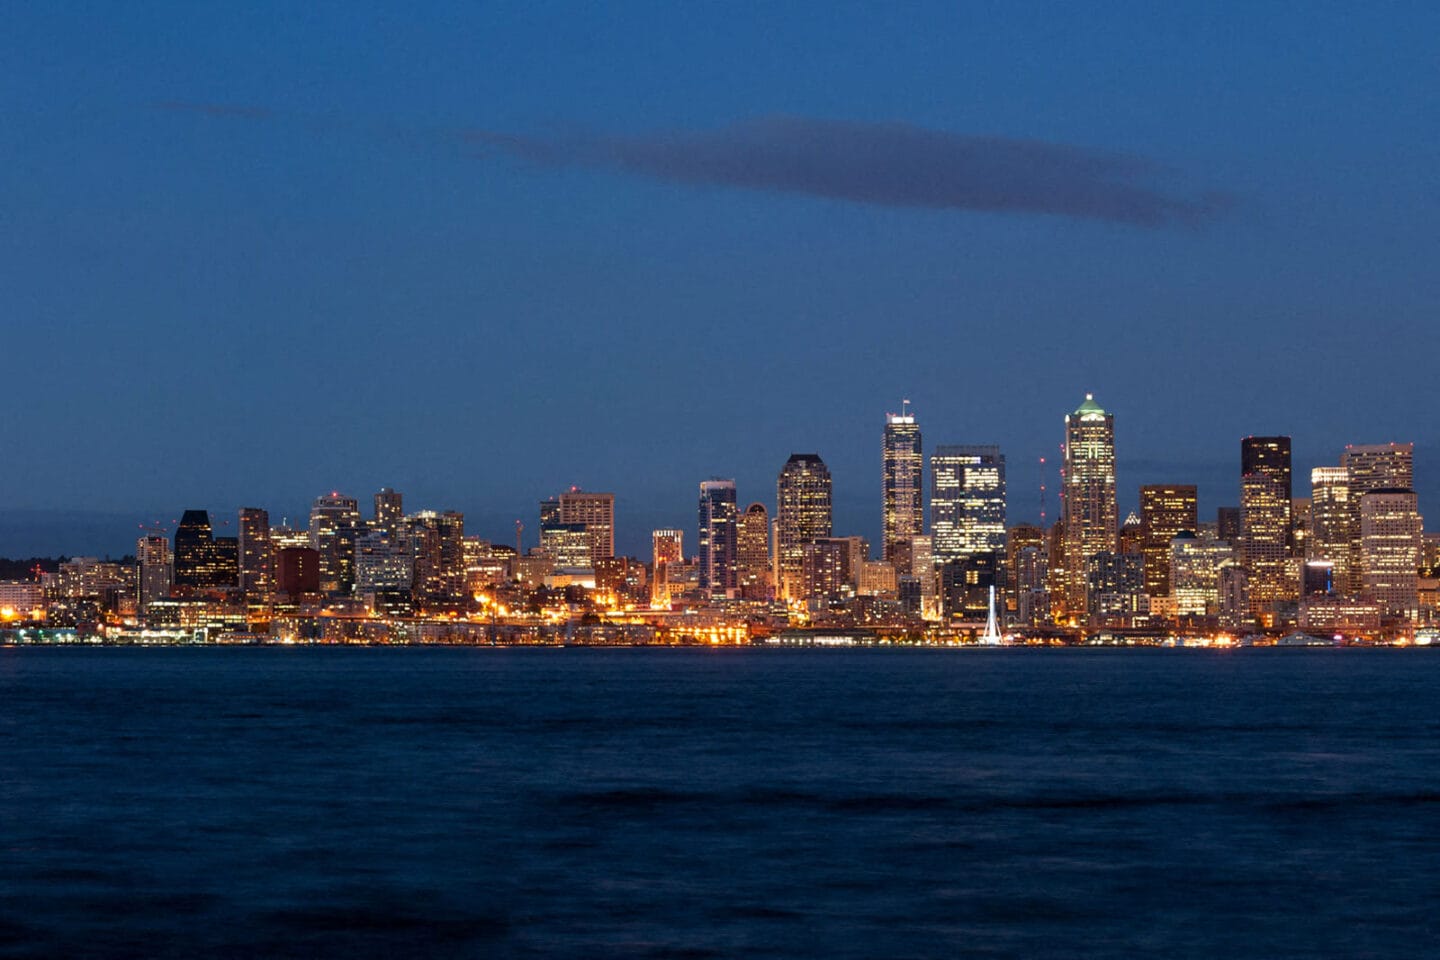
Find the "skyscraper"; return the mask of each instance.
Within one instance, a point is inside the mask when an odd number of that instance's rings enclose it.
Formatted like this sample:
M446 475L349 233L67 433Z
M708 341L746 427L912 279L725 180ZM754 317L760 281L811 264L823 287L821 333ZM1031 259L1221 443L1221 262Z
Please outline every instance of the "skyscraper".
M595 493L582 491L576 486L558 495L558 521L563 524L582 524L589 539L591 567L598 559L614 557L615 497L614 493Z
M1243 438L1241 448L1241 559L1246 570L1250 601L1256 612L1276 601L1296 598L1299 584L1291 577L1289 560L1292 542L1291 519L1291 441L1287 436L1252 437Z
M386 486L374 494L374 526L388 535L392 540L398 537L403 519L403 497L401 493Z
M274 560L271 542L268 512L262 508L242 507L238 513L239 567L239 587L248 599L264 601L272 595L274 587Z
M982 553L1003 553L1005 544L1006 498L1005 458L996 445L942 445L936 447L931 457L931 522L932 552L938 564Z
M1352 522L1358 511L1351 505L1347 470L1343 467L1313 467L1311 474L1310 544L1309 553L1311 558L1330 562L1335 593L1344 596L1358 595L1359 588L1352 576Z
M1421 564L1422 524L1414 491L1400 488L1377 488L1361 495L1361 528L1363 591L1365 598L1379 604L1383 616L1414 620L1418 615L1418 570Z
M781 593L787 600L804 598L804 545L817 539L830 537L832 532L832 488L830 472L818 454L792 454L777 477L776 551Z
M651 606L659 609L669 605L668 574L671 566L683 566L683 531L676 529L657 529L652 531L652 551Z
M1064 578L1068 611L1073 615L1084 611L1090 557L1101 552L1114 552L1118 545L1118 505L1116 489L1114 418L1095 402L1092 394L1087 394L1083 403L1065 418L1066 437L1062 482L1065 564Z
M1144 561L1145 592L1152 597L1169 597L1171 592L1171 541L1182 531L1196 532L1198 526L1197 489L1194 485L1142 485L1140 491L1141 551Z
M716 480L701 482L699 494L699 538L700 588L713 597L724 597L733 593L737 586L738 559L737 552L737 513L736 486L734 480Z
M204 510L185 510L174 534L174 586L180 589L203 590L216 589L234 584L228 583L219 558L208 512Z
M151 602L168 597L171 593L173 578L173 555L170 543L166 536L150 535L138 539L136 549L138 565L138 605L142 613Z
M1365 494L1379 489L1414 490L1413 443L1387 443L1381 444L1347 445L1341 457L1341 467L1345 470L1350 509L1349 524L1349 577L1352 594L1364 591L1366 581L1364 548L1362 538L1362 499Z
M909 541L923 532L923 461L921 432L915 417L909 410L909 400L904 400L900 414L887 413L882 442L883 537L882 558L908 570L910 559Z
M319 554L319 588L322 593L350 593L354 583L354 544L361 522L356 499L333 492L319 497L313 502L310 517L310 545Z
M772 595L773 587L770 526L770 519L765 505L757 502L750 504L739 516L737 524L737 580L742 596L748 599L763 599Z

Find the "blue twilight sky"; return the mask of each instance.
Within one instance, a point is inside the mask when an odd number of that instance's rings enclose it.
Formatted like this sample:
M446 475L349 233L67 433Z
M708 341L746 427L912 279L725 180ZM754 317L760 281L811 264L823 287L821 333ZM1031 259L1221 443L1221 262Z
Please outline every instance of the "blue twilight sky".
M774 476L791 451L819 451L834 473L837 532L879 536L879 437L885 412L910 397L930 445L998 441L1009 458L1012 521L1038 515L1038 456L1056 462L1063 418L1090 390L1115 415L1123 511L1145 482L1198 482L1204 511L1238 500L1238 440L1247 433L1293 435L1299 496L1312 465L1335 462L1345 442L1416 441L1421 510L1440 511L1435 365L1440 339L1440 7L1432 3L982 4L346 3L12 4L0 44L0 316L8 413L0 422L0 553L126 551L140 522L199 506L230 516L243 503L298 517L319 492L401 488L410 508L464 509L469 532L509 540L515 516L534 529L537 498L571 484L616 492L620 548L640 553L654 525L694 527L697 482L735 476L741 500L774 501Z

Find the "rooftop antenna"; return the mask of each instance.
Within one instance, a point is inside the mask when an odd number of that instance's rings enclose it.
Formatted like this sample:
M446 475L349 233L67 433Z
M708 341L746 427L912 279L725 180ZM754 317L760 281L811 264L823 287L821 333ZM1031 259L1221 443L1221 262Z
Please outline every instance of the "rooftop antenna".
M1042 456L1038 461L1039 489L1039 507L1040 527L1045 530L1047 518L1046 458Z

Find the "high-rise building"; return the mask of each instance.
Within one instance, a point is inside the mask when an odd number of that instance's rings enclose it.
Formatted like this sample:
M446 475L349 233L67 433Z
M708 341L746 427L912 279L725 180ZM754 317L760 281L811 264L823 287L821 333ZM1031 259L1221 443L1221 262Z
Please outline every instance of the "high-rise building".
M1343 467L1314 467L1311 472L1311 496L1309 546L1309 558L1331 562L1335 593L1344 596L1355 596L1360 590L1352 576L1352 524L1358 513L1351 504L1347 469Z
M1313 501L1308 497L1294 497L1291 501L1291 557L1302 561L1310 557L1311 545L1311 520Z
M1196 532L1198 524L1198 509L1197 488L1193 485L1156 484L1140 486L1141 553L1144 559L1145 592L1152 597L1168 597L1171 593L1171 542L1182 531Z
M1072 615L1086 609L1089 558L1100 552L1114 552L1118 546L1118 512L1114 426L1113 417L1095 402L1092 394L1087 394L1084 402L1072 413L1065 417L1066 436L1062 482L1062 507L1064 527L1065 566L1064 572L1067 606Z
M1366 493L1381 489L1414 490L1413 443L1387 443L1381 444L1347 445L1341 457L1340 465L1345 470L1350 509L1349 524L1349 584L1352 593L1360 594L1365 588L1364 553L1362 538L1362 498Z
M434 600L452 600L465 595L466 575L463 513L455 512L420 511L406 518L404 524L410 534L410 552L413 558L413 589L416 595Z
M818 454L792 454L777 477L776 553L781 592L786 599L803 599L805 595L804 582L805 544L817 539L830 537L832 532L832 483L828 469Z
M1170 569L1170 595L1174 600L1174 612L1177 617L1194 617L1219 614L1220 605L1220 569L1233 561L1235 549L1229 542L1215 539L1202 539L1187 531L1179 531L1171 541L1169 561ZM1149 568L1147 558L1146 574L1148 578Z
M736 484L734 480L715 480L701 482L699 490L699 541L700 587L712 597L725 597L733 594L738 584L737 516Z
M1363 593L1365 598L1380 605L1384 617L1401 617L1413 620L1418 616L1418 571L1421 563L1422 521L1418 511L1416 495L1413 490L1397 488L1376 488L1360 496Z
M404 515L403 508L403 497L401 493L385 486L373 495L374 513L373 525L394 540L398 538Z
M1005 561L1006 573L1006 585L1005 602L1007 611L1016 612L1019 607L1019 594L1021 589L1020 568L1022 553L1027 547L1033 547L1044 555L1047 536L1041 527L1023 522L1007 529ZM1030 583L1029 588L1033 589L1036 585ZM1035 565L1032 559L1031 566Z
M208 512L201 510L186 510L174 534L174 586L180 590L203 591L235 588L238 580L238 543L234 537L214 538Z
M1143 555L1101 551L1087 557L1087 613L1093 622L1106 623L1124 622L1127 618L1149 613L1148 596L1145 589L1143 566Z
M739 516L737 523L737 537L738 585L742 596L748 599L767 599L773 592L770 520L766 507L760 502L750 504Z
M1298 595L1298 583L1291 574L1292 566L1289 562L1292 542L1291 517L1291 442L1288 436L1244 437L1241 446L1241 560L1246 569L1250 602L1257 613L1277 601L1293 599Z
M1005 458L996 445L942 445L936 447L931 457L931 524L932 550L938 564L980 553L1005 553L1006 497Z
M136 549L138 565L138 604L142 613L151 602L169 597L172 589L173 579L173 555L170 543L166 536L150 535L138 539Z
M248 599L264 601L270 597L274 588L274 560L271 542L268 511L260 508L241 507L238 512L239 584L241 590Z
M614 493L595 493L582 491L576 486L558 496L559 522L565 524L582 524L590 541L590 566L598 559L614 557L615 497Z
M319 554L319 592L349 594L354 586L354 546L361 522L357 499L334 492L314 499L310 515L310 546Z
M882 558L908 570L910 561L909 541L923 533L923 461L921 432L915 417L909 410L909 400L904 400L899 414L887 413L882 442L883 533Z
M1238 547L1241 541L1240 507L1217 507L1216 532L1216 538Z
M414 558L408 544L391 537L384 529L378 527L357 536L355 551L355 593L362 596L367 593L392 592L410 594L414 584Z

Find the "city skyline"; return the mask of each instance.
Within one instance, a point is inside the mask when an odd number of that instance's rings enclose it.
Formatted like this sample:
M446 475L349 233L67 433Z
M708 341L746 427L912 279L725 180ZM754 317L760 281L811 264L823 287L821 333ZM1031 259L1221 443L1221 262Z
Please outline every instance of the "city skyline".
M1122 513L1141 484L1196 483L1204 512L1226 502L1235 437L1288 434L1297 465L1331 464L1338 442L1415 441L1421 502L1434 498L1438 445L1426 395L1440 281L1435 272L1433 37L1440 11L1418 3L1368 11L1226 4L1098 16L1061 5L860 7L820 22L802 10L560 9L527 3L393 17L364 2L298 19L264 2L240 10L159 4L78 12L56 4L19 8L0 43L14 79L0 94L5 181L7 386L21 406L0 427L0 449L26 456L0 483L0 535L15 544L17 511L49 511L32 528L75 506L147 520L194 504L298 513L319 490L395 488L502 529L546 490L618 490L641 528L688 517L698 479L733 476L743 503L761 496L788 452L818 450L834 473L836 523L880 543L871 417L911 398L933 443L999 443L1007 454L1012 519L1034 518L1036 458L1059 459L1053 415L1090 390L1126 417L1117 443ZM775 167L789 155L820 171L807 181ZM1044 176L995 182L1019 158ZM389 44L396 21L425 59ZM1098 209L1074 205L1090 186L1109 199ZM838 161L869 156L872 173Z

